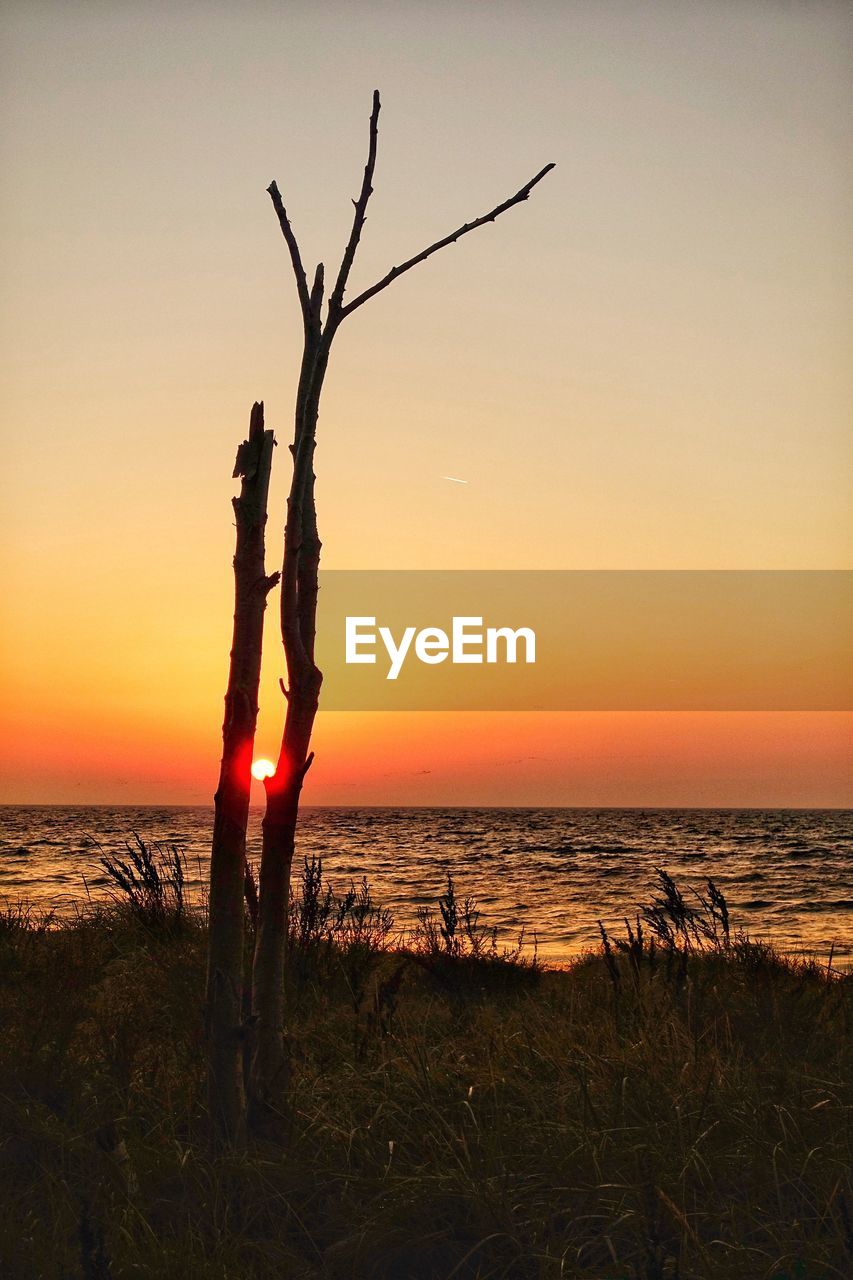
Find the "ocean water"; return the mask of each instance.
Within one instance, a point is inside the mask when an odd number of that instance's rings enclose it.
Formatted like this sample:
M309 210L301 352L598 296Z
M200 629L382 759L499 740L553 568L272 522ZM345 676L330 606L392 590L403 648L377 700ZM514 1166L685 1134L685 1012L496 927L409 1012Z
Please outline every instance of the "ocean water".
M367 876L378 902L392 910L398 927L411 926L418 907L434 905L451 872L460 893L475 895L485 923L498 925L503 942L512 944L522 928L544 958L557 962L598 943L598 920L618 932L640 902L650 900L656 867L664 867L684 890L702 890L711 876L727 895L733 925L786 949L826 957L832 948L838 966L853 966L853 811L422 808L304 808L295 869L303 856L320 855L329 879L339 891ZM120 852L134 831L146 840L179 846L187 857L189 889L199 893L206 877L213 813L209 807L50 807L0 806L0 897L67 911L79 902L104 896L110 888L97 859L101 852ZM252 810L249 834L249 858L259 856L261 812Z

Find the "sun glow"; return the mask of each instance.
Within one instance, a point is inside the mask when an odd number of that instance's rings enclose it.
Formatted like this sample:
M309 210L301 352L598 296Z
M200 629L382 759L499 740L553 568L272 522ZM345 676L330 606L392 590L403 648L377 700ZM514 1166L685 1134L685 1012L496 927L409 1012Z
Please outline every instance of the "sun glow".
M263 780L275 774L275 765L268 759L261 758L256 760L252 763L251 770L252 776L257 780Z

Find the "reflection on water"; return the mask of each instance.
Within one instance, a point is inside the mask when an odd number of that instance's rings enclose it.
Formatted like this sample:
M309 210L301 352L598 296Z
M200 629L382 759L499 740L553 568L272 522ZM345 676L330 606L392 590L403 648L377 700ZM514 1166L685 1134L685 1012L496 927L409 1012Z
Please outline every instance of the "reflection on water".
M832 946L840 964L851 955L853 811L735 810L305 808L299 853L321 855L329 877L339 890L367 875L378 900L393 909L398 926L412 923L416 907L434 903L451 871L461 892L476 895L485 920L500 926L506 942L521 928L537 936L540 955L555 960L597 943L597 919L616 929L639 901L647 899L657 865L667 869L683 888L701 888L711 875L727 895L734 923L789 950L804 948L825 957ZM0 808L0 896L63 908L87 895L102 896L107 888L98 864L98 847L116 852L134 830L147 840L179 844L187 858L190 887L198 891L205 879L213 810L200 807L6 807ZM248 855L257 858L260 844L260 811L252 810Z

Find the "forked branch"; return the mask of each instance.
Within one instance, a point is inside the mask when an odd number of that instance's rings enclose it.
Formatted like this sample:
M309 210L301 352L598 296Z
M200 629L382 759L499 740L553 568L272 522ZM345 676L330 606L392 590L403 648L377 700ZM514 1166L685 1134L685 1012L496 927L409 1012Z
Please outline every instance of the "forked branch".
M351 302L341 309L340 318L342 319L387 287L397 278L448 245L455 242L464 235L495 219L513 206L527 199L533 188L556 166L550 162L514 195L484 215L471 222L464 225L398 266L393 267L381 280L354 298Z
M322 266L318 267L310 289L298 246L275 181L268 187L291 258L304 322L304 348L297 390L293 442L293 468L286 521L281 589L281 629L287 672L286 711L279 756L274 775L265 781L266 798L261 859L258 921L252 979L253 1049L249 1085L251 1128L263 1137L284 1140L289 1122L285 1100L290 1067L285 1030L285 987L288 891L303 781L313 759L310 746L323 676L315 661L314 647L321 545L317 524L313 464L320 399L332 344L342 319L389 285L392 281L433 254L528 198L532 190L554 166L550 163L514 195L483 216L463 226L390 271L385 277L345 305L344 296L366 219L376 160L380 98L375 92L370 118L368 156L348 238L330 296L324 325L321 319L324 290ZM242 918L241 885L234 876L234 898Z
M367 206L373 191L372 184L376 161L378 134L378 119L381 106L379 92L375 89L369 125L369 146L360 193L354 204L353 224L333 289L329 297L327 323L327 338L329 342L341 321L359 307L385 289L396 279L437 252L472 231L491 222L515 205L527 200L534 187L556 166L550 162L512 196L482 216L462 226L389 271L383 278L344 305L343 298L366 219ZM319 328L313 289L310 295L298 245L275 181L267 189L272 199L290 254L306 331L313 328L315 334Z

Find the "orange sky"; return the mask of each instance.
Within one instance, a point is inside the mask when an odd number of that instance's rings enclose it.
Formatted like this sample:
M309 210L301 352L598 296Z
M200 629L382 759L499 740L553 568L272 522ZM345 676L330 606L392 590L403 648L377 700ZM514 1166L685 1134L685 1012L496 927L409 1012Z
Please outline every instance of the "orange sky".
M328 713L319 717L315 738L317 757L303 796L307 804L343 804L738 806L833 807L850 804L852 714L847 713L579 712L575 713ZM16 744L10 772L9 800L38 803L207 803L211 798L210 774L216 775L218 743L214 724L163 723L165 718L103 713L85 721L80 733L62 716L7 718ZM276 755L274 733L258 737L258 754ZM256 782L254 799L262 803L262 788ZM61 721L63 732L54 737L51 728Z
M353 288L498 201L551 159L558 166L526 204L427 263L355 315L338 337L321 415L317 470L324 563L333 568L836 568L849 566L853 307L852 12L844 5L542 3L456 8L443 3L329 6L112 6L18 1L3 9L2 239L3 595L0 799L12 802L207 802L215 784L231 619L231 463L257 397L283 444L291 418L300 325L285 252L264 187L276 176L309 261L340 254L361 170L371 89L384 93L376 187ZM335 803L850 804L850 717L837 714L569 714L530 716L321 716L307 801ZM280 714L280 651L269 627L258 750L275 756ZM271 498L269 568L278 557L288 457L278 449Z

